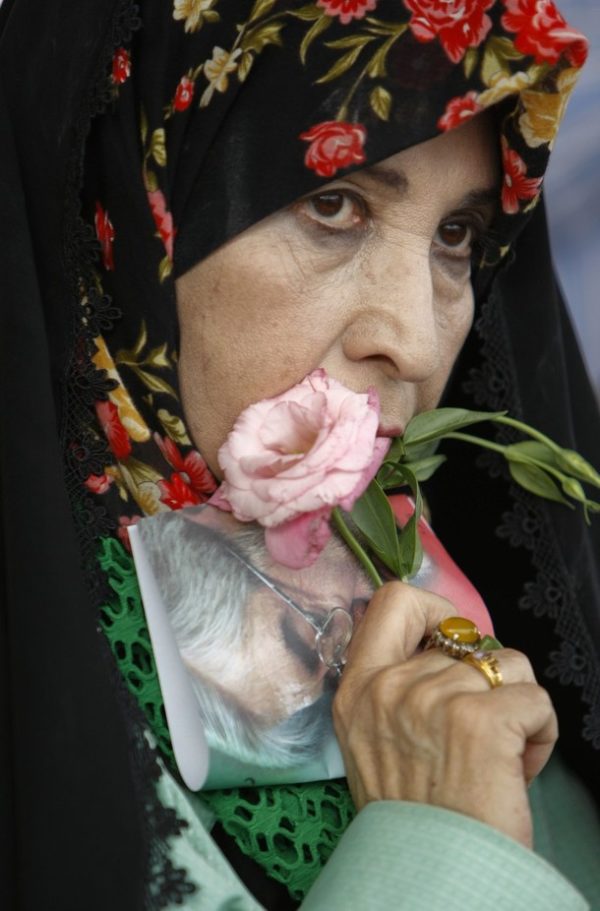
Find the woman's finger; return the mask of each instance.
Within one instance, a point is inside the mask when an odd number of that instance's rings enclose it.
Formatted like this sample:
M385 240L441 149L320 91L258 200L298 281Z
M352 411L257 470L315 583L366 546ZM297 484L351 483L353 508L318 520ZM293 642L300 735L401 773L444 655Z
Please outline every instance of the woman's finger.
M429 635L444 618L457 614L457 608L449 601L437 595L395 580L386 584L376 591L354 635L350 646L347 666L343 676L386 665L402 663L414 655L423 638Z
M462 689L474 692L490 689L490 683L483 671L463 660L449 657L440 648L433 648L416 655L410 664L415 675L443 675L441 685L448 686L460 684ZM521 652L503 647L490 653L497 664L503 686L520 683L537 683L529 658Z

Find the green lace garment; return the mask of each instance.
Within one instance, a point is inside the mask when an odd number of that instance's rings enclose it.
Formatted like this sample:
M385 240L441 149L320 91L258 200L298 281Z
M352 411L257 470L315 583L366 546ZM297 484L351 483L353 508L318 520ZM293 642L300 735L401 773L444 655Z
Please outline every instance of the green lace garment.
M294 899L301 900L319 874L354 815L355 811L346 782L340 780L295 785L237 788L202 793L202 799L243 852L261 865L267 875L284 884ZM138 702L156 739L160 750L172 771L176 769L154 658L133 561L120 542L113 538L103 538L98 559L115 597L101 609L101 626L107 637L119 669L130 691Z

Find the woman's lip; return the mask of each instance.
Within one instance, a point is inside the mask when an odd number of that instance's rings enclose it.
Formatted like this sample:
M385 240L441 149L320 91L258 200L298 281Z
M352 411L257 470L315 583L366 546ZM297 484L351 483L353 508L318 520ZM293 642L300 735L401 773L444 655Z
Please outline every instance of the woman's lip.
M380 425L378 429L378 436L382 437L386 437L395 438L403 435L404 431L404 427L400 425Z

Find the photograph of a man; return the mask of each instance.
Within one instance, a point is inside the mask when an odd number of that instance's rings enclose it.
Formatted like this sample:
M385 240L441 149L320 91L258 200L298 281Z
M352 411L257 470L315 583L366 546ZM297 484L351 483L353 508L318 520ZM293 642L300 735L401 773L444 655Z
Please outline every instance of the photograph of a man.
M150 562L183 661L190 675L210 747L241 762L276 769L301 766L317 757L333 734L330 703L354 624L361 618L373 590L351 552L334 537L313 567L295 571L274 563L266 552L262 527L237 522L231 515L207 506L160 514L139 524L139 537Z

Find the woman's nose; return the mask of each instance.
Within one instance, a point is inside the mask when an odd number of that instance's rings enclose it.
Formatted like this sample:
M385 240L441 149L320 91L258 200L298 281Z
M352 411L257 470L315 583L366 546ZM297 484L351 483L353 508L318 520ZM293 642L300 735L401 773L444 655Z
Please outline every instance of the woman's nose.
M353 318L346 328L342 341L345 355L351 361L378 360L380 368L392 378L415 383L427 380L439 365L439 341L431 267L429 254L413 249L398 252L388 249L388 256L364 264L356 282Z

